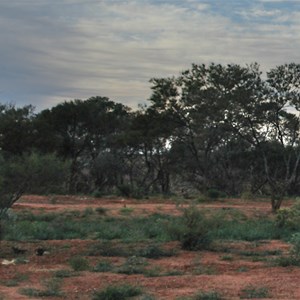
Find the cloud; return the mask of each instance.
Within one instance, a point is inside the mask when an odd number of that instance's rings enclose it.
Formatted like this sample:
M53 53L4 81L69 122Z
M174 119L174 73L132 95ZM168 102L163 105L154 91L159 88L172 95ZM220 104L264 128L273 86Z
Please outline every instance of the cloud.
M288 61L299 61L299 15L295 12L282 11L277 7L265 7L266 0L244 1L245 5L235 5L235 1L226 1L226 8L208 1L170 1L130 0L126 1L110 0L97 1L93 0L43 0L37 1L21 0L0 3L1 75L0 88L0 99L7 99L21 104L32 103L40 109L52 106L64 99L85 98L96 95L105 96L133 107L149 98L151 92L149 78L177 75L193 63L249 63L256 61L263 64L264 69Z

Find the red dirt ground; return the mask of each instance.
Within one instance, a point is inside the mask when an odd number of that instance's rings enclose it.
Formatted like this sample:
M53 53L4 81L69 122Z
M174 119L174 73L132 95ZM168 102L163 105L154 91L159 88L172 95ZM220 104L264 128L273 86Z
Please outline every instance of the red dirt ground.
M154 260L148 259L151 268L159 268L166 272L179 272L172 276L147 277L142 274L134 275L127 275L111 273L100 273L85 271L80 272L75 276L63 279L63 285L62 289L65 295L64 299L91 299L94 291L102 289L111 284L131 283L140 286L149 294L153 295L157 299L176 299L180 297L190 297L201 291L217 291L226 299L240 299L244 288L251 286L257 288L262 287L267 288L272 299L300 299L300 267L275 267L264 261L254 260L252 256L246 257L241 255L242 251L251 251L280 250L285 254L289 249L289 245L279 240L256 242L225 242L218 251L199 251L191 252L181 250L177 242L165 244L166 248L174 248L178 251L175 256ZM43 280L52 277L55 271L70 268L67 262L69 258L75 255L85 253L89 245L94 244L95 240L51 240L53 241L17 242L2 241L0 251L1 255L0 260L15 258L10 249L13 244L28 250L28 263L4 266L0 264L0 299L9 299L14 300L31 298L19 294L19 289L25 287L41 288ZM93 208L102 207L108 209L108 215L117 215L124 206L134 209L132 214L148 214L156 212L170 214L179 214L178 206L170 201L161 201L157 199L146 200L98 199L85 197L65 196L48 197L44 196L24 196L12 209L17 210L28 209L36 214L42 211L52 211L83 210L89 207ZM199 204L199 207L224 209L229 208L235 208L251 216L262 216L271 214L270 204L266 202L242 201L237 198L211 204ZM17 286L7 286L7 282L14 278L17 274L26 274L27 280L18 282ZM49 255L36 256L34 252L38 245L50 249ZM116 264L121 264L125 258L113 257L107 259ZM91 265L102 257L87 257ZM224 245L232 250L229 255L224 249ZM58 297L46 297L50 299L63 299ZM289 201L284 205L290 205Z

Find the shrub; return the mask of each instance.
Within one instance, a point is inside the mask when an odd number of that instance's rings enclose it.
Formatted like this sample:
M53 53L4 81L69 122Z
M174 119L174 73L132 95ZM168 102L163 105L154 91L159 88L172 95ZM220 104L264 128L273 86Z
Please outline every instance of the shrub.
M54 273L54 277L61 278L66 278L71 277L75 274L73 273L72 272L72 271L64 269L60 270L59 270Z
M147 263L145 259L140 257L134 256L130 257L129 257L125 263L118 269L118 273L126 274L129 275L136 274L140 274L144 273L145 269L145 265L147 265Z
M139 251L139 256L145 257L148 258L157 259L161 257L168 257L174 255L174 251L167 251L161 248L156 245L151 245L146 248Z
M179 240L183 249L188 250L196 250L207 249L211 243L210 231L214 226L210 220L205 217L203 213L193 206L192 206L184 210L183 216L170 224L169 229L170 235L175 239Z
M207 196L211 199L225 198L226 197L226 193L225 193L213 188L209 189L207 191Z
M100 215L106 215L107 211L107 209L102 207L98 207L94 210Z
M84 271L89 269L89 265L88 260L83 257L79 256L72 257L69 261L70 266L72 267L74 271Z
M31 288L23 288L19 290L22 295L25 295L31 297L60 297L64 296L64 295L61 290L61 280L57 278L52 278L44 283L45 289L43 290Z
M264 287L261 287L257 288L252 286L248 286L242 290L240 298L242 299L246 299L263 298L268 298L270 297L268 288Z
M280 228L286 228L294 230L300 228L300 204L298 203L289 208L280 209L277 213L276 216L276 225Z
M142 292L141 288L133 286L126 284L122 285L116 286L111 286L107 287L104 291L96 291L92 299L95 300L118 300L125 299L141 295L143 293Z
M108 261L102 261L98 262L96 266L93 269L94 272L107 272L112 271L113 267L112 263Z
M292 243L292 247L288 256L282 256L276 259L275 261L278 265L283 267L292 266L300 266L300 233L294 233L289 241L291 245Z
M194 298L193 296L193 300L221 300L222 298L218 292L214 291L210 291L206 292L202 292L198 293Z

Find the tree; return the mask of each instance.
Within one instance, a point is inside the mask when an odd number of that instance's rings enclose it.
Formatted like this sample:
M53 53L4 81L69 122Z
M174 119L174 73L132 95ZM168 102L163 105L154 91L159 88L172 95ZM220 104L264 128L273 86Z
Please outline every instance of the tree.
M257 84L253 86L251 94L235 98L230 113L230 122L234 131L255 148L260 155L264 169L265 177L270 189L271 197L272 210L275 211L279 209L282 203L283 198L295 182L299 171L300 153L300 121L298 112L300 100L300 65L292 64L286 64L275 68L267 73L267 78L265 81L257 80Z
M17 108L11 104L0 104L0 147L2 151L6 153L6 155L20 155L28 150L32 147L34 130L32 123L35 116L34 113L34 107L30 105L25 106L21 108Z
M257 75L257 71L255 67L241 67L238 65L229 65L225 66L212 64L210 66L193 64L191 69L183 72L178 78L156 79L152 79L153 87L153 93L150 99L153 108L160 114L165 114L172 120L173 126L173 131L170 136L169 141L173 149L177 149L178 157L183 157L185 162L184 171L190 174L189 178L193 180L197 188L204 191L215 184L214 178L216 166L216 153L225 148L232 145L232 140L236 138L230 129L230 125L227 121L229 116L233 98L239 97L241 93L248 94L253 92L253 85L258 80Z
M123 128L129 109L121 104L111 101L107 98L103 97L93 97L86 100L77 100L61 103L49 110L42 111L38 117L37 128L40 148L44 149L44 145L50 145L51 152L53 148L62 157L71 161L70 171L69 188L71 193L77 192L81 185L80 182L82 175L81 170L88 169L92 163L97 157L101 151L110 151L110 147L119 131Z

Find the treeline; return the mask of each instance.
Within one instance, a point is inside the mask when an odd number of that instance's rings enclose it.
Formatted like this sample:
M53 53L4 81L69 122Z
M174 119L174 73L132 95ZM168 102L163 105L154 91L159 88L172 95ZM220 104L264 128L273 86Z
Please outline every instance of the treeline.
M20 108L10 105L0 105L0 140L2 167L2 186L9 186L4 180L12 173L21 180L14 183L22 186L22 178L27 180L26 188L28 192L41 193L80 193L99 194L118 193L125 196L140 197L153 194L188 193L193 191L222 193L227 196L256 195L271 196L273 210L278 209L284 196L300 194L299 166L300 158L300 125L299 121L300 99L300 65L293 63L279 66L262 75L257 64L242 66L234 64L228 65L194 65L177 77L151 79L152 93L148 105L134 112L128 107L104 97L93 97L86 100L76 100L59 104L52 108L36 113L31 105Z

